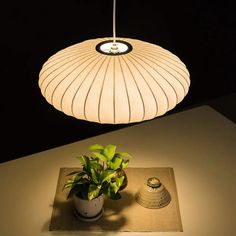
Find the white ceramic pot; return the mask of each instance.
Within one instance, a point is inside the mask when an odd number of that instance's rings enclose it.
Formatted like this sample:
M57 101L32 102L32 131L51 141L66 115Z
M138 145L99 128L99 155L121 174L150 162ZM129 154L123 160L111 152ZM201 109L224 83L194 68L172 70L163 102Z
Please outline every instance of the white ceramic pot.
M74 196L74 204L76 211L77 215L81 220L88 221L94 221L98 219L102 216L103 212L104 199L104 195L103 194L98 197L92 200L85 200L80 198L76 196Z

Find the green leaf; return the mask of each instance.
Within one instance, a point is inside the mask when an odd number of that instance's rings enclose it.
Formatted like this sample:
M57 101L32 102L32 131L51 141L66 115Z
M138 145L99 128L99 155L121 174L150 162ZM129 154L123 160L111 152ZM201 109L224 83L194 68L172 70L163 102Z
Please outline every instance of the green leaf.
M96 161L98 160L94 160L90 161L90 167L91 167L98 170L102 170L103 168L103 166Z
M119 157L115 157L113 161L110 163L112 164L110 164L113 170L117 170L120 166L122 162L122 159Z
M95 144L91 146L90 145L89 150L102 150L105 148L100 144Z
M88 191L88 200L91 200L97 197L98 197L98 196L100 192L101 186L100 187L94 184L90 184Z
M68 187L73 188L78 185L82 185L87 183L87 180L85 179L79 179L77 180L68 180L63 187L63 189L70 188Z
M72 187L67 196L67 199L71 198L72 196L76 195L81 191L82 187L81 185L79 186L77 186L73 188Z
M123 176L116 178L116 184L118 187L119 189L122 185L125 177Z
M70 187L74 184L72 183L65 183L63 187L63 189L70 188L72 188Z
M119 192L117 192L115 193L113 188L109 185L104 191L104 192L107 196L109 198L113 200L117 200L121 198L121 196Z
M116 146L111 144L107 145L104 149L103 153L107 158L108 160L112 160L113 156L114 157L116 150Z
M128 153L126 152L120 152L116 154L120 156L120 157L131 158L133 157Z
M88 166L89 158L87 156L83 155L79 157L79 161L80 160L82 166L86 169L88 168Z
M83 178L87 176L87 174L85 171L81 171L81 172L77 174L72 177L73 180L76 181L81 180L79 179Z
M112 161L107 161L106 164L108 168L109 169L113 170L113 165Z
M100 181L103 183L107 181L109 182L113 176L114 177L116 175L116 171L112 170L107 170L103 171L100 177Z
M76 175L74 174L79 174L81 172L79 171L74 171L66 175L67 176Z
M99 183L99 174L93 169L91 169L92 181L93 179L94 183L97 183L95 184Z
M72 179L73 178L69 179L65 182L69 184L70 182L71 184L74 183L74 178Z
M104 155L97 152L93 152L94 155L102 161L106 163L107 161L106 155L105 157Z
M113 192L116 193L118 192L119 188L119 186L117 186L116 182L114 182L112 183L111 181L110 186L111 187Z
M123 161L121 165L123 170L125 168L128 166L129 160L124 160L126 161Z
M67 183L73 182L77 182L78 181L82 178L86 177L87 173L83 171L79 172L77 174L73 174L73 175L69 180L68 178ZM70 175L69 173L68 176Z
M75 181L74 184L74 185L78 185L85 184L89 181L86 179L82 178L80 179Z

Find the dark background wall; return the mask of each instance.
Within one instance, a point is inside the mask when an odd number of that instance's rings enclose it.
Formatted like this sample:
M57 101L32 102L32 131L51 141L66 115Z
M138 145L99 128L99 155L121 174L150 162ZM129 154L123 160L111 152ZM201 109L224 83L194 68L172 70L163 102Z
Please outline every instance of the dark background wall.
M104 125L82 121L67 116L56 110L46 102L40 93L38 85L38 75L42 65L51 55L66 47L90 38L105 37L112 35L112 0L47 0L35 1L23 0L19 1L14 0L5 2L1 9L1 84L1 121L2 126L1 133L1 149L0 162L6 161L61 145L65 144L124 127L130 125ZM236 37L235 22L235 9L233 1L182 0L178 1L140 0L117 0L117 36L135 38L159 45L169 50L180 57L190 71L191 79L190 91L186 98L172 112L236 91L235 72L235 41Z

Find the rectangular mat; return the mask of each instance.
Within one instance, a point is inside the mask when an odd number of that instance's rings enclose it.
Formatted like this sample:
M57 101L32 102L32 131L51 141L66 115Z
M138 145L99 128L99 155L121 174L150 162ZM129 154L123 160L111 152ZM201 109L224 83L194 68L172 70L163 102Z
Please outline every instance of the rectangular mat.
M73 211L73 201L65 199L69 190L62 191L64 183L69 176L65 176L72 171L77 170L76 168L60 168L58 181L56 190L51 219L49 227L49 231L93 231L97 232L101 231L140 232L179 232L183 231L179 207L177 191L173 168L165 167L160 168L127 168L125 169L128 179L128 186L121 192L122 198L119 200L115 200L105 199L104 214L100 219L94 222L84 222L77 219ZM147 209L138 204L135 200L135 195L139 189L144 184L148 178L154 176L158 178L170 193L171 197L171 202L166 207L159 209Z

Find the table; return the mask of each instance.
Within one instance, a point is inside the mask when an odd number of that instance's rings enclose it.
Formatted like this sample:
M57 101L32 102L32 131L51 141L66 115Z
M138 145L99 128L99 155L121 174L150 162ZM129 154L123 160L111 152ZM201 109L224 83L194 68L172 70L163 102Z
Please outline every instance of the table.
M0 164L0 182L1 190L0 213L0 235L4 236L77 235L79 232L49 232L48 227L50 220L59 171L59 167L77 167L80 163L75 157L88 152L87 147L95 143L107 144L111 143L116 144L120 151L124 150L132 154L133 158L130 163L129 167L173 167L174 169L184 232L152 232L147 235L165 235L210 236L231 236L236 234L236 203L235 199L236 193L236 125L207 105L195 108L158 118L115 131L41 152L11 161ZM110 232L98 235L146 235L145 233ZM85 232L78 235L96 235L90 232Z

